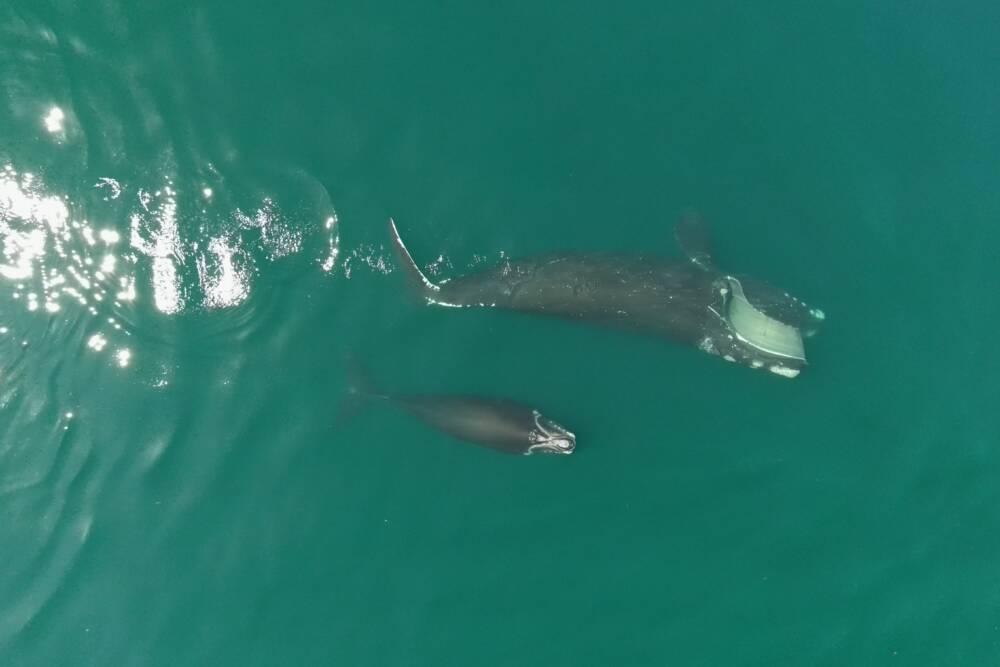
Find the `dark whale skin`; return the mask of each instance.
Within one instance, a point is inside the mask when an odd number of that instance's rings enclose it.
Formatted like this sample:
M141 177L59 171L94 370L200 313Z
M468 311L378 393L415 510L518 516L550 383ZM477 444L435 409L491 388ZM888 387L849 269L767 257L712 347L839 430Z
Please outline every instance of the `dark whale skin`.
M549 316L653 335L690 345L729 361L756 368L764 368L785 377L795 377L806 364L805 359L789 358L771 354L746 342L734 329L725 315L734 282L739 282L748 301L762 313L809 336L817 330L824 316L788 293L757 279L720 272L709 263L707 254L686 260L640 255L617 255L597 253L552 254L518 259L506 259L497 266L434 284L425 277L410 255L391 219L388 226L399 258L412 283L429 304L450 307L486 307Z

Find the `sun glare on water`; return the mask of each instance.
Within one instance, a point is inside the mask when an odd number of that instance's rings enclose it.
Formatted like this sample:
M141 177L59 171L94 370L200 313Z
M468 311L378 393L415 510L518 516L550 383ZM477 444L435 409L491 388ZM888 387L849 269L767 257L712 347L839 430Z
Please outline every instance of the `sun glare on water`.
M37 173L0 161L0 289L7 289L12 300L29 312L69 318L76 316L88 317L84 338L87 351L112 355L115 365L124 368L135 364L133 349L120 345L131 333L120 318L106 317L140 305L144 299L159 315L172 316L191 308L208 311L237 307L248 299L263 265L301 252L309 229L327 238L323 254L315 259L325 274L335 271L340 253L337 217L322 188L317 199L313 218L308 210L290 218L279 203L265 196L249 207L225 206L229 193L200 182L181 189L169 175L152 188L132 185L105 175L91 186L99 192L98 198L85 197L87 205L55 191ZM41 112L40 127L62 144L72 114L53 104ZM368 259L373 269L385 271L384 263ZM304 188L316 187L305 175ZM102 317L112 324L105 328Z

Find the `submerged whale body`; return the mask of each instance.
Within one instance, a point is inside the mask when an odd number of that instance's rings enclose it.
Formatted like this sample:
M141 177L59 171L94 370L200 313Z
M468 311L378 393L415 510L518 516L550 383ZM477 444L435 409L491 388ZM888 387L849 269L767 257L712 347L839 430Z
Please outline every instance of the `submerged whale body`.
M508 260L499 266L434 284L424 275L411 256L391 219L388 224L397 253L413 284L429 304L448 307L490 307L551 316L657 335L695 346L705 352L754 368L766 369L784 377L796 377L806 364L803 337L814 333L824 318L822 311L812 309L788 293L757 280L720 271L713 263L707 227L699 217L687 216L676 227L676 237L687 258L675 259L637 255L577 254L556 254Z
M552 420L545 417L537 410L512 400L463 395L413 395L391 397L392 402L423 422L459 440L491 448L505 453L527 455L536 453L571 454L575 448L575 435Z
M354 376L351 392L356 398L384 400L405 411L426 424L459 440L511 454L529 455L537 453L570 455L575 449L576 439L574 434L533 408L509 399L453 394L391 394L374 389L365 371L354 361L350 370Z

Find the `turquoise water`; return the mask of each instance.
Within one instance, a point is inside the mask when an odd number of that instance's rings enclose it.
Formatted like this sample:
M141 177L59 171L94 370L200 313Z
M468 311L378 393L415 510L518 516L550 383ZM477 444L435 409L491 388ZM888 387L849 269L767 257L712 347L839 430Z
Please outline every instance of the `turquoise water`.
M992 3L804 8L796 3L663 5L328 3L77 3L16 0L0 9L0 665L987 665L1000 658L1000 506L995 332L1000 314L993 291L999 215L1000 10ZM671 226L688 206L712 220L719 263L772 281L827 311L826 329L806 343L811 365L791 382L660 341L501 312L431 310L411 299L388 245L384 220L396 217L416 257L440 278L513 257L558 250L676 253ZM353 352L388 390L472 392L520 398L569 426L579 437L573 457L509 457L453 441L380 404L344 423L335 419L347 386L344 359Z

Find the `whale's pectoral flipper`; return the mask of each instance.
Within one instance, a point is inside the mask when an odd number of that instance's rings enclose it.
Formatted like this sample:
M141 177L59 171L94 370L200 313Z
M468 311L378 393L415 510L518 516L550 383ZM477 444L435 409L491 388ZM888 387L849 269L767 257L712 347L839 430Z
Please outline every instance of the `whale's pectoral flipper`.
M434 302L434 297L440 290L439 286L430 281L415 262L401 239L393 219L389 218L388 223L389 231L396 249L398 257L409 280L419 291L421 295L429 302Z
M688 211L681 218L675 228L675 238L682 251L687 257L691 261L699 267L705 270L710 270L713 266L710 231L708 223L701 215L694 211Z

